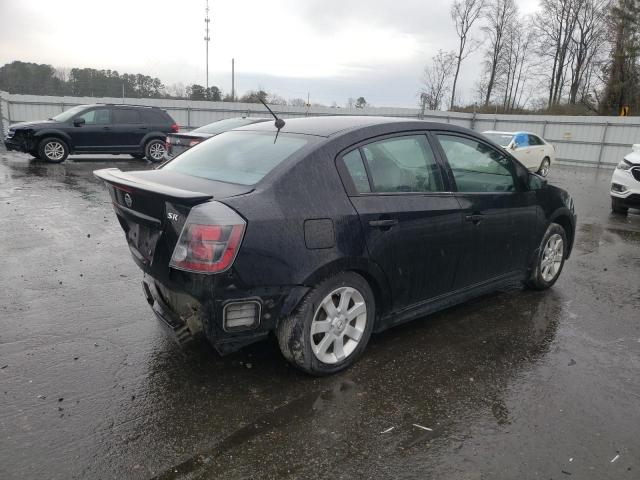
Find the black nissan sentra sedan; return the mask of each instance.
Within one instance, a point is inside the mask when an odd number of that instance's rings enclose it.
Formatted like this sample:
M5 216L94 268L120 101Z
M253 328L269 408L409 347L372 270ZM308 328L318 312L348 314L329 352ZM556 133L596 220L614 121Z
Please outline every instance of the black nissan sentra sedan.
M201 143L155 170L124 173L117 169L98 170L95 175L106 182L134 260L144 272L143 291L156 316L183 342L203 334L222 355L275 333L283 355L294 365L307 372L320 375L336 372L352 364L364 351L371 334L520 281L534 289L547 289L555 283L573 246L576 221L571 195L529 171L503 149L473 131L451 125L404 119L370 117L325 117L288 120L280 130L271 122L259 123L228 131Z

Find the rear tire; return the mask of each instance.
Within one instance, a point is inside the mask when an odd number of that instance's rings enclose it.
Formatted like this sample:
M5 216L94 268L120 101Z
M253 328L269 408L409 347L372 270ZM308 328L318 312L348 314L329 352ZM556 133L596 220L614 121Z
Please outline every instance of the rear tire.
M342 272L321 282L311 289L294 312L280 321L277 330L277 337L280 349L285 358L296 367L307 373L319 376L331 374L346 369L358 359L366 347L372 332L375 316L375 300L372 290L364 278L353 272Z
M164 156L166 151L164 141L157 139L153 139L146 144L145 149L145 156L147 160L154 163L158 163L164 160Z
M611 202L611 208L612 212L616 214L627 215L628 211L628 207L625 206L621 204L620 200L617 199L612 197Z
M542 161L537 173L543 177L546 177L548 174L550 166L550 159L546 156Z
M529 288L537 290L544 290L552 287L559 277L563 267L567 253L568 244L565 230L559 224L551 223L544 235L537 253L533 269L530 277L525 283Z
M60 163L65 161L69 153L68 145L61 139L54 137L42 139L39 145L38 152L38 157L36 157L51 163Z

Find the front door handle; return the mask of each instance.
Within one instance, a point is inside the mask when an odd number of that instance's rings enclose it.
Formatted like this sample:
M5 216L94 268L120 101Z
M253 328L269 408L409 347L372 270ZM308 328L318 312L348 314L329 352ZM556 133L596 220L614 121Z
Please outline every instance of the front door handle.
M465 220L471 222L475 225L476 225L480 224L483 218L483 214L470 214L472 215L467 215L465 216Z
M369 221L369 225L372 227L384 229L388 229L397 224L398 224L398 220L396 219L382 219L380 220L375 220Z
M103 130L111 130L111 127L107 126L105 126L104 125Z

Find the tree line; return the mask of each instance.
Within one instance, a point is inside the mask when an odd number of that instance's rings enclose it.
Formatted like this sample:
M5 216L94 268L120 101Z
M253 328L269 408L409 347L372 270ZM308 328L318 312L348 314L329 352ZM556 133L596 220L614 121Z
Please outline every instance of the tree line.
M457 38L457 49L449 51L439 50L425 68L419 98L424 109L438 110L442 108L506 113L532 111L557 113L618 115L626 105L630 114L640 115L640 0L540 0L538 12L530 16L522 16L514 0L455 0L450 11ZM483 58L482 69L474 86L473 98L462 102L458 90L459 75L462 63L474 52L480 52Z
M0 67L0 89L9 93L41 95L129 98L159 98L213 101L235 101L249 103L259 103L261 100L271 104L303 107L307 106L307 100L300 98L286 99L274 93L270 93L262 89L251 90L239 96L224 94L218 86L207 87L197 84L185 85L181 82L166 86L160 79L141 74L122 74L114 70L101 70L90 68L55 68L51 65L14 61ZM363 97L347 99L346 108L362 108L368 105ZM324 106L314 102L311 106ZM332 106L338 108L335 102Z

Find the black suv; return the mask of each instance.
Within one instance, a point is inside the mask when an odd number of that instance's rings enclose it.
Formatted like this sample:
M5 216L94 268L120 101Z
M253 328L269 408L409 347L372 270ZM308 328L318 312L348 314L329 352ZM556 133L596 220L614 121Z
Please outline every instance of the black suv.
M46 121L27 122L15 124L10 127L4 142L7 149L28 153L40 159L56 163L63 162L69 154L93 153L114 154L129 154L138 159L146 158L153 162L162 161L165 153L165 138L167 134L179 132L178 125L166 112L156 107L106 104L76 106Z

